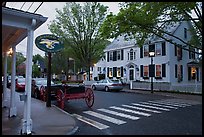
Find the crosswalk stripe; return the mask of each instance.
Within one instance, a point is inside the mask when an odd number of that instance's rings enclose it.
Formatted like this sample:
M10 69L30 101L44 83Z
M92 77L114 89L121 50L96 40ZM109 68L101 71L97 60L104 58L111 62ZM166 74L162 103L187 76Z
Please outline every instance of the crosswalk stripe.
M79 115L77 114L73 114L71 115L77 118L77 119L88 124L93 126L101 130L104 129L109 128L109 126L103 124L93 120L87 118Z
M162 113L159 111L153 110L139 107L127 105L122 105L122 106L135 109L146 111L151 112L158 113Z
M145 104L149 104L150 105L163 107L175 109L179 109L176 107L174 107L165 105L152 103L145 102L141 102L139 103Z
M186 106L178 105L174 104L170 102L165 102L153 101L147 101L150 102L161 104L170 105L176 107L184 107Z
M111 114L122 117L127 118L133 120L137 120L141 118L133 116L127 114L121 113L115 112L117 111L113 111L106 109L97 109L97 110Z
M132 110L119 107L113 106L109 107L117 110L119 110L124 111L136 114L146 116L151 116L151 114L141 112Z
M102 114L96 113L98 112L90 111L84 111L86 112L82 112L93 116L94 116L101 119L105 120L109 122L111 122L118 125L126 123L126 122L121 120L110 117Z
M158 107L146 105L136 103L132 103L133 105L146 107L156 109L167 111L171 111L169 109Z
M181 103L177 102L167 101L160 101L163 102L170 103L181 106L192 106L189 104Z

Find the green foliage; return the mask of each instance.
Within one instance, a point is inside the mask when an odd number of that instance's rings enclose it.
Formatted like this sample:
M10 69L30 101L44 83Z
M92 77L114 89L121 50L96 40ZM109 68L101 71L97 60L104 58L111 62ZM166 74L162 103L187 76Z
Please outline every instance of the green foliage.
M156 36L164 39L169 42L173 44L181 47L186 50L189 50L181 45L187 45L191 47L195 47L202 50L202 3L200 2L126 2L121 4L120 12L117 15L109 14L100 29L100 33L101 37L106 38L115 38L122 34L127 34L131 36L137 40L137 44L141 47L150 36L156 35ZM193 25L191 31L193 35L191 41L184 41L179 38L172 35L167 31L165 29L167 26L184 21L191 21ZM179 44L169 40L163 35L172 36L181 42L183 44ZM191 14L193 10L197 17L192 17ZM197 53L200 54L202 53Z
M95 62L100 58L102 52L106 45L102 45L106 43L99 36L99 29L101 25L104 20L107 13L107 7L104 6L99 3L95 2L85 2L83 6L74 2L68 2L64 7L62 10L56 10L58 14L55 20L53 20L49 26L50 31L54 34L60 37L60 39L64 41L64 46L68 46L75 60L79 60L75 62L80 61L82 66L88 68Z

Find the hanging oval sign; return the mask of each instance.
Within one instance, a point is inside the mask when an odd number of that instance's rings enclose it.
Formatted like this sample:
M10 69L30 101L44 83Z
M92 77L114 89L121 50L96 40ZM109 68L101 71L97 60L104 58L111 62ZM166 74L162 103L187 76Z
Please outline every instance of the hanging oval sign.
M56 52L62 50L64 47L62 42L60 42L57 36L50 34L43 34L45 35L41 35L36 38L35 41L36 46L41 50L45 51L46 52Z

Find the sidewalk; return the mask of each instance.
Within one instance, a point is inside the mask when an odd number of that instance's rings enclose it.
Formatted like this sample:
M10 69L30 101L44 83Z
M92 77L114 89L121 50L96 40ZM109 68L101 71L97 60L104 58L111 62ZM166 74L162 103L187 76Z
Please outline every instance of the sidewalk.
M126 88L125 86L123 90L124 92L128 92L133 93L131 92L142 94L158 95L171 97L176 98L188 100L194 101L198 102L202 104L202 95L197 95L181 93L174 93L162 91L154 91L152 94L150 90L146 90L134 89L131 90L127 85Z
M76 126L76 122L74 118L68 113L64 111L53 105L50 107L46 107L46 103L42 101L32 98L31 99L31 109L32 129L32 135L71 135L75 133L77 131L78 127ZM21 120L23 119L24 107L24 102L20 100L19 93L16 92L16 103L17 115L18 116L9 118L9 112L10 94L10 90L8 89L7 95L8 101L6 105L7 106L6 108L2 108L2 135L20 135L20 132L22 128Z

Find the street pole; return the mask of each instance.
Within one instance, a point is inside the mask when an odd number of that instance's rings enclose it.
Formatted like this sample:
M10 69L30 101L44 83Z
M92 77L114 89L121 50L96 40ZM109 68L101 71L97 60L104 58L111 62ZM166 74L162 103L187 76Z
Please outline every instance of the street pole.
M48 69L47 76L47 98L46 105L47 107L51 107L51 94L50 90L51 84L51 52L48 52L48 66L47 71Z
M151 78L151 93L153 93L153 75ZM153 65L153 57L151 55L151 65Z

